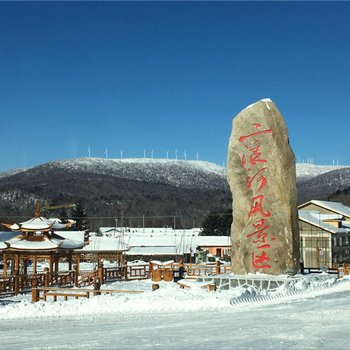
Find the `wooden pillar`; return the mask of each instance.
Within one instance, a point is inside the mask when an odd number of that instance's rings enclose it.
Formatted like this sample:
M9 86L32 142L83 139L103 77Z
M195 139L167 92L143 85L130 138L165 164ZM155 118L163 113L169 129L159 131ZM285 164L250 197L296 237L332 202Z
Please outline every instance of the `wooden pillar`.
M37 274L37 258L35 255L33 258L33 273L36 274Z
M14 268L14 292L16 296L19 292L19 287L20 289L19 282L19 254L17 254L15 255Z
M7 255L5 254L3 254L3 273L4 277L7 277Z
M14 273L15 262L15 258L12 256L10 259L10 274L13 275Z
M100 255L98 252L98 269L101 268L102 264L102 260Z
M49 286L50 282L50 273L49 268L45 267L44 270L45 275L44 278L44 286L47 287Z
M27 262L28 262L27 258L22 258L23 272L24 275L27 275Z
M98 277L102 286L103 282L104 284L103 271L103 264L101 255L98 252Z
M80 273L80 257L81 259L80 254L78 254L76 258L77 272L79 276Z
M49 269L50 273L53 273L53 265L54 261L53 263L53 257L51 252L49 259Z
M71 271L72 269L72 255L70 252L68 259L68 270Z
M78 276L78 269L77 264L75 264L73 265L74 275L74 284L77 289L79 287L78 278L79 274Z

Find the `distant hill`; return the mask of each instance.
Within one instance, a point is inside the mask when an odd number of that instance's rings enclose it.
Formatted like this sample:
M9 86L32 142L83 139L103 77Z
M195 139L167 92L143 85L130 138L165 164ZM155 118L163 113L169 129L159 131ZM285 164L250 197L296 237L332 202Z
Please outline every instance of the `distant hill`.
M118 225L133 226L142 225L143 215L147 226L173 225L175 220L176 227L199 226L206 215L214 209L225 210L231 206L231 194L227 182L225 168L209 162L159 159L122 159L83 158L74 160L54 161L27 169L21 169L0 173L0 220L13 222L33 216L34 204L38 199L42 204L46 202L50 205L56 205L76 203L80 199L84 204L89 217L93 217L93 227L116 225L115 218L123 218L123 224L120 220ZM299 204L312 199L326 199L333 194L350 186L350 168L345 168L330 166L319 166L311 164L296 164L297 177L298 199ZM49 213L53 216L59 216L59 210Z
M341 168L343 169L334 170L314 177L308 180L302 182L297 184L298 192L298 203L301 204L308 201L313 199L339 201L339 196L337 200L336 193L340 194L341 191L347 189L350 185L350 168Z
M93 216L97 225L115 225L114 218L124 216L125 220L124 225L142 225L142 216L154 218L147 220L146 225L173 225L175 216L175 223L178 227L185 226L200 225L203 218L211 210L217 208L228 208L231 204L230 193L226 179L224 168L209 162L196 161L146 159L114 159L85 158L81 159L51 162L22 171L0 176L0 217L32 215L35 201L39 200L44 204L46 200L51 205L66 203L74 203L81 199L85 205L88 216Z

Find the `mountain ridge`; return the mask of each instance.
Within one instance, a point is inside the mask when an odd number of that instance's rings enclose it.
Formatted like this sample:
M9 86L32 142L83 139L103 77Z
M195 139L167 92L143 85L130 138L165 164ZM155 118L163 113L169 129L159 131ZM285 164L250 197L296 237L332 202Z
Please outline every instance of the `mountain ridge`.
M52 205L75 202L81 199L86 206L88 215L101 218L121 216L138 217L144 215L151 217L161 216L166 217L177 216L183 218L183 224L189 225L194 220L202 220L211 210L223 210L231 207L231 195L226 178L226 169L216 164L204 161L136 158L130 159L80 158L71 160L57 160L26 169L18 169L0 174L0 217L20 216L32 216L35 200ZM342 166L322 166L301 163L296 165L298 196L298 204L314 199L326 199L338 190L346 189L350 184L350 169ZM154 225L169 224L165 219L159 224L154 220Z

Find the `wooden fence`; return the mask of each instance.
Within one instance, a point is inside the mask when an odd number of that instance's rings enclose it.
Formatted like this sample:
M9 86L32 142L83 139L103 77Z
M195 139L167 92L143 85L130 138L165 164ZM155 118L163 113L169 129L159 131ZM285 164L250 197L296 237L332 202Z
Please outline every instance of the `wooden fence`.
M104 294L129 293L137 294L138 293L143 293L143 291L135 290L97 290L76 288L72 289L63 288L45 287L36 287L32 289L32 302L37 302L41 300L47 301L47 297L52 297L53 301L57 301L58 298L61 297L65 300L69 298L76 298L74 299L83 298L89 298L93 296Z
M102 268L90 271L80 271L74 270L63 272L57 272L51 273L47 271L35 274L31 273L15 275L7 275L9 276L0 275L0 295L16 294L30 291L32 288L41 287L70 287L74 286L77 288L92 286L101 285L107 282L145 279L150 278L150 264L144 264L142 265L126 265L115 267ZM226 265L207 265L185 264L185 269L188 276L199 276L212 275L220 273L230 273L230 266ZM173 277L173 271L178 269L178 264L174 263L166 268L167 276L166 280L171 281Z
M203 276L221 274L226 273L230 273L231 271L231 266L229 265L213 264L185 264L185 269L188 276Z
M0 295L15 294L30 291L33 287L42 286L56 285L65 286L74 286L74 279L75 271L66 271L68 272L52 273L45 272L41 273L31 273L5 276L0 274Z

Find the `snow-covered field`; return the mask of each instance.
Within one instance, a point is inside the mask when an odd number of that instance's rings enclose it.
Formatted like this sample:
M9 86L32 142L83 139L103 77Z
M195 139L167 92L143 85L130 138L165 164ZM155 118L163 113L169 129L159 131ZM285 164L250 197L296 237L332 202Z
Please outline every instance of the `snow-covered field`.
M252 303L232 303L246 290L238 288L227 291L209 292L201 288L181 289L173 282L161 282L158 290L151 292L152 281L117 282L104 287L110 289L144 290L142 294L121 294L97 296L90 299L31 303L30 296L23 296L0 299L0 349L177 349L349 349L350 315L349 295L350 291L350 279L346 278L340 281L330 280L316 284L311 288L301 281L298 286L300 294L291 294L286 290L279 290L280 297L275 299L271 298Z

